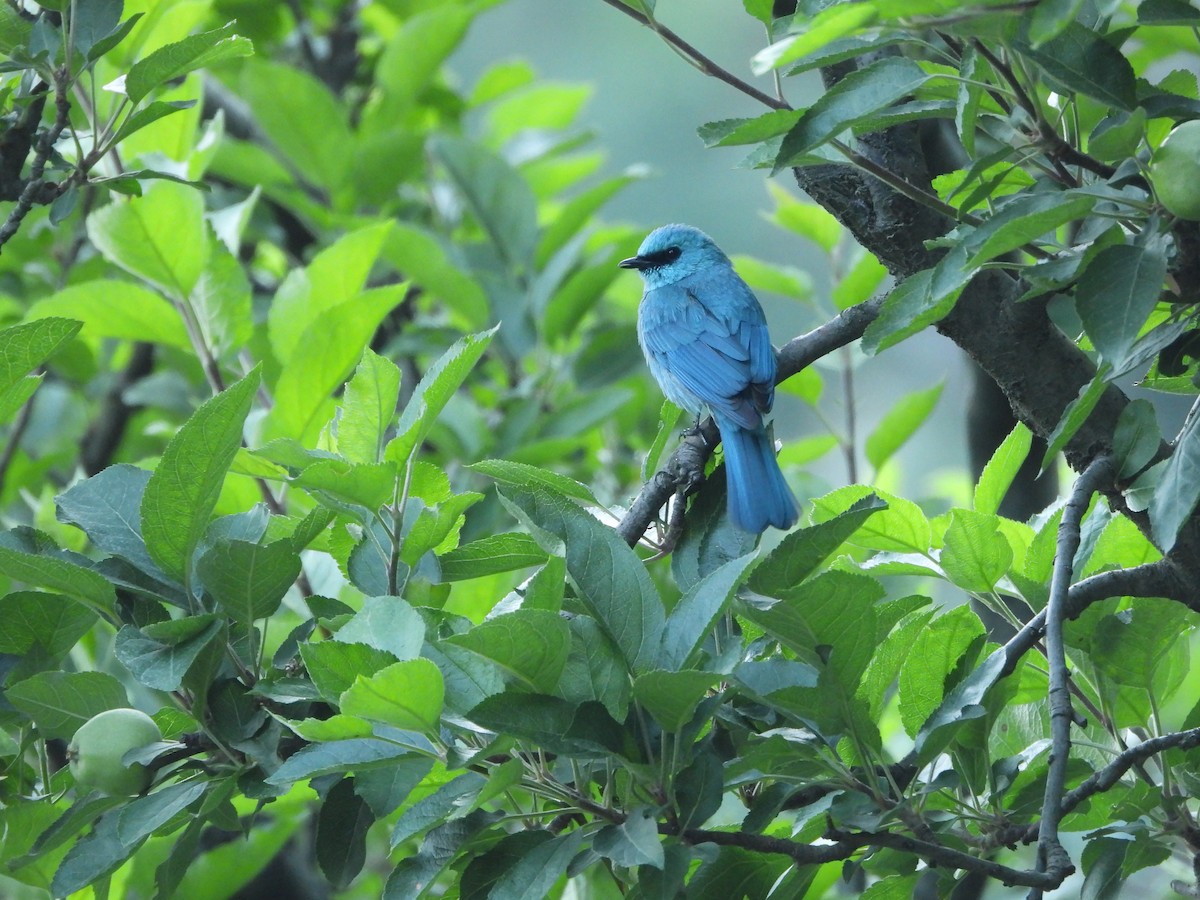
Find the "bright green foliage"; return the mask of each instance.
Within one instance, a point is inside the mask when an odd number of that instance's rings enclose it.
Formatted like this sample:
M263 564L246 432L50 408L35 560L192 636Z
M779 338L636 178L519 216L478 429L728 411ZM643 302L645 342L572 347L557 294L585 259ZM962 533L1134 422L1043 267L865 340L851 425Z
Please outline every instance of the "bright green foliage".
M1192 301L1177 277L1188 248L1146 164L1176 120L1200 118L1195 79L1149 64L1191 42L1200 14L1185 3L1039 2L892 0L800 4L795 17L774 20L768 0L729 7L769 30L750 68L788 77L866 57L808 106L699 125L706 146L752 146L746 167L772 171L845 160L873 165L866 136L891 126L952 128L962 155L922 199L957 223L929 262L897 284L832 214L771 181L772 223L822 259L831 284L783 261L735 260L754 290L800 301L817 324L887 294L860 347L811 364L779 387L781 463L804 497L804 523L764 545L728 525L719 473L692 497L668 564L612 527L674 447L681 416L646 379L636 342L633 285L614 268L652 223L610 225L605 206L642 172L600 178L576 123L589 88L540 80L524 62L499 62L470 86L454 84L443 67L492 2L447 0L328 2L51 0L0 5L1 322L0 335L0 896L223 896L246 887L291 840L336 897L838 897L844 877L870 900L949 892L975 859L1029 882L1050 762L1047 668L1039 647L1016 653L975 611L982 606L1019 628L1047 607L1063 508L1018 523L1001 512L1034 437L1018 424L970 487L904 498L914 441L951 392L928 382L895 390L867 428L848 388L891 365L889 348L945 318L975 276L998 269L1025 279L1026 304L1053 301L1097 369L1048 437L1047 464L1072 440L1118 377L1194 396L1200 355ZM1200 684L1189 674L1198 614L1173 599L1115 597L1070 611L1064 644L1077 703L1063 820L1083 896L1112 897L1134 872L1155 866L1155 885L1190 876L1199 744L1169 737L1200 725ZM1068 573L1075 582L1158 561L1177 542L1189 553L1200 486L1200 417L1190 417L1168 456L1154 408L1142 399L1125 406L1109 444L1131 517L1094 500ZM60 745L136 705L153 714L103 762L137 778L113 781L64 763ZM1129 746L1165 736L1173 745L1115 771ZM44 170L26 209L16 200L38 157ZM649 0L623 0L641 18L670 13ZM789 403L818 425L795 439ZM349 41L353 63L320 55ZM24 134L29 160L7 155Z

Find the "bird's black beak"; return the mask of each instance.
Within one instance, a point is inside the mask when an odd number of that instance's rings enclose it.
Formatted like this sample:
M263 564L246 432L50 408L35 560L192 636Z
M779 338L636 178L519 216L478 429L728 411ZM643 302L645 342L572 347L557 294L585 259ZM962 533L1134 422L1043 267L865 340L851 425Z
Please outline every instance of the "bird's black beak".
M618 263L618 267L623 268L641 270L652 267L654 263L653 261L641 256L637 256L624 259Z

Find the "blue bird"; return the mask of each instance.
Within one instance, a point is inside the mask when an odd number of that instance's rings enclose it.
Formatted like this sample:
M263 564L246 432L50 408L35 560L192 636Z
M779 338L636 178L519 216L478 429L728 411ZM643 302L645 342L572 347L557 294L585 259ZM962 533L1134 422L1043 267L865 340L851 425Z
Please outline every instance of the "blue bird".
M772 408L777 363L761 306L750 288L736 273L729 259L703 231L682 224L662 226L646 236L635 257L620 261L619 267L637 269L646 284L638 315L638 337L650 369L666 396L674 403L698 416L707 407L719 428L725 455L729 517L737 528L756 534L771 526L786 530L797 522L799 507L781 472L763 418Z

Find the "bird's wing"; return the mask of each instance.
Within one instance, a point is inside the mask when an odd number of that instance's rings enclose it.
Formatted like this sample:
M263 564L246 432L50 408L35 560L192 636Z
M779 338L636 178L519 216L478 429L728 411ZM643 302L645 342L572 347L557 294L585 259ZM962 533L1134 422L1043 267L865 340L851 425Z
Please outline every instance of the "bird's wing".
M770 408L774 379L774 358L761 309L746 284L735 276L731 279L689 279L649 291L643 300L639 318L639 329L644 348L677 384L710 408L747 429L761 426L761 415Z

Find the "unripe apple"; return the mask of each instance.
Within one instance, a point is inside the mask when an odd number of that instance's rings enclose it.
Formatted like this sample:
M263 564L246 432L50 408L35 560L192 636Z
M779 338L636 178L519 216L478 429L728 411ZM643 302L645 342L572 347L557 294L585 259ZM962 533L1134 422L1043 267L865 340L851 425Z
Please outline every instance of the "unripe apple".
M1190 220L1200 220L1200 120L1192 120L1182 123L1173 129L1155 153L1150 164L1150 179L1158 199L1166 209L1178 217Z
M144 764L136 763L128 767L122 764L122 758L126 752L162 739L161 731L153 719L139 710L123 708L104 711L91 718L77 730L68 747L69 767L78 785L95 789L113 796L131 796L143 792L150 784L152 773Z

